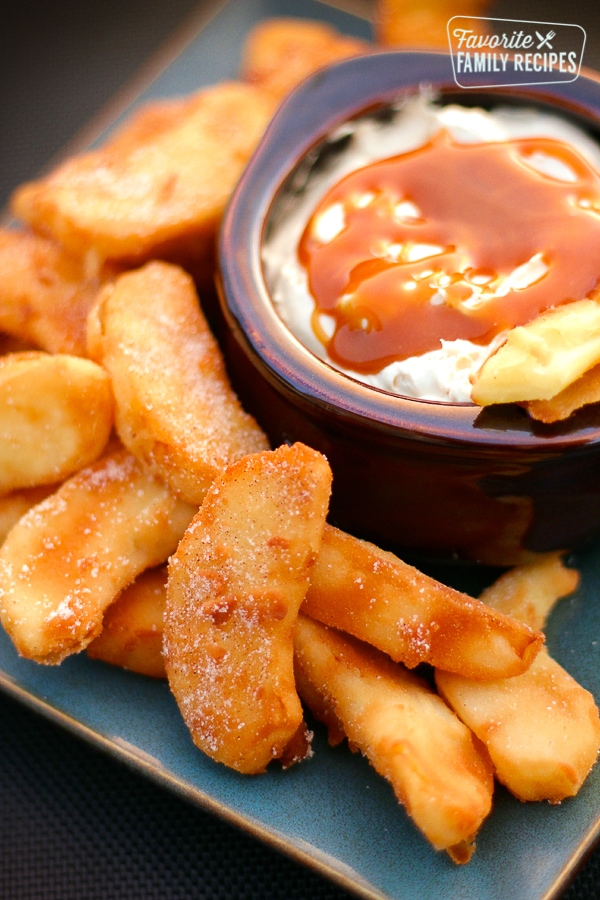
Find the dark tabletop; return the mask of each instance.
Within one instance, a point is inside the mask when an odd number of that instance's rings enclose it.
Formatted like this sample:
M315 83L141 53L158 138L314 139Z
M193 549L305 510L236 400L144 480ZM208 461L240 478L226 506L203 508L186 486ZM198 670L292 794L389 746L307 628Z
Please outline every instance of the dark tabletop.
M153 900L157 898L217 898L342 900L350 895L318 875L211 814L174 795L10 697L0 694L0 900ZM0 207L16 184L35 175L137 72L177 29L202 10L194 0L97 0L93 3L64 0L3 0L0 41ZM600 897L600 851L595 851L565 895L566 900ZM595 30L596 5L584 2L575 17L570 3L567 21L583 23L589 29L585 63L600 68L600 41ZM562 22L543 3L539 18ZM504 15L519 15L509 10L508 0Z

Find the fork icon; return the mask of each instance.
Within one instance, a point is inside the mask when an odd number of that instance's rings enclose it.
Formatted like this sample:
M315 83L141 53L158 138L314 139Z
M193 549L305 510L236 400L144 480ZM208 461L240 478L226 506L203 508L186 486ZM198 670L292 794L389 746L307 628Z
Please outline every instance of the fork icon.
M552 49L552 44L549 42L556 36L556 32L550 30L545 37L537 31L536 32L537 37L540 42L538 45L537 50L544 46L547 45L549 49Z

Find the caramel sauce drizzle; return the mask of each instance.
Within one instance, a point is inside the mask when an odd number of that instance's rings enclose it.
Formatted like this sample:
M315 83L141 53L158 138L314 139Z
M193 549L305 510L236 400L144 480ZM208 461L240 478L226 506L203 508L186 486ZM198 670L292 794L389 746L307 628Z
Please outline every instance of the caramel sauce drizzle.
M427 144L411 152L371 164L343 178L324 196L304 231L298 250L300 262L307 269L309 288L316 303L312 326L334 362L359 373L376 373L391 362L440 348L440 340L466 339L487 345L496 335L529 320L550 307L586 297L596 288L600 277L600 176L574 149L555 139L533 138L494 143L462 144L442 130ZM567 166L574 179L565 183L532 167L541 154ZM514 271L534 258L538 262L533 282L502 285ZM332 235L318 235L322 214L334 212L339 222ZM332 318L333 333L330 337L320 325L323 312Z

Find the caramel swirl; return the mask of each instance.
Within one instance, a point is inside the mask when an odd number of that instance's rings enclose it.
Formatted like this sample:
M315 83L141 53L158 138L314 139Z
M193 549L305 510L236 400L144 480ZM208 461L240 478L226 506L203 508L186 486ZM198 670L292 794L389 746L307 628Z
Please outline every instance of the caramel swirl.
M299 260L307 271L310 291L316 302L312 325L334 363L361 373L376 373L390 363L440 348L440 340L466 339L485 346L499 333L529 321L545 309L588 296L598 284L600 273L600 176L573 148L555 139L533 138L493 143L457 143L443 129L428 143L413 151L369 165L343 178L322 199L306 227L299 246ZM322 328L322 313L329 317L329 329Z

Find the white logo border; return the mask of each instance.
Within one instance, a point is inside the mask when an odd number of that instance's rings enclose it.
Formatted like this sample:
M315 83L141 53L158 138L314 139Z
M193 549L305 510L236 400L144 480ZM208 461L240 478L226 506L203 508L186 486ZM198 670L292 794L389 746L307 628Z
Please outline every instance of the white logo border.
M454 80L457 86L466 90L473 89L477 90L507 87L545 85L543 84L566 84L574 82L580 76L587 37L586 29L575 23L562 23L532 20L509 19L490 17L456 15L451 17L446 24L450 56ZM471 21L500 22L533 25L548 25L580 29L583 34L583 41L577 71L573 78L566 79L564 78L553 80L544 79L540 81L527 81L505 82L494 84L463 84L457 79L450 27L452 22L457 19L467 19Z

